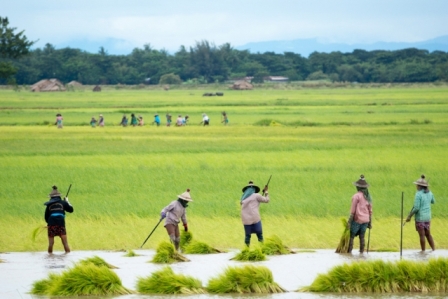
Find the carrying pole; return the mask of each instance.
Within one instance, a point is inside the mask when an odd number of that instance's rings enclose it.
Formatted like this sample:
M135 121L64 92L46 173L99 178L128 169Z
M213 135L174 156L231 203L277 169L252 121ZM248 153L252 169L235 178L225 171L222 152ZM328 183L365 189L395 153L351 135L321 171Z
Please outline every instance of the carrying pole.
M367 249L367 254L369 253L370 239L370 233L371 229L369 228L368 236ZM371 224L371 217L370 216L369 221L370 219L369 224Z
M143 246L147 241L150 237L161 222L163 219L162 217L157 224L148 236L140 247L141 249Z
M269 177L267 184L266 183L265 187L268 187L271 179L272 177L272 175L270 175L270 179ZM262 195L264 196L265 194L264 190Z
M404 225L403 220L404 214L403 216L404 210L404 192L402 192L401 203L401 223L403 223L401 226L400 244L400 259L402 259L402 255L403 239L403 227Z

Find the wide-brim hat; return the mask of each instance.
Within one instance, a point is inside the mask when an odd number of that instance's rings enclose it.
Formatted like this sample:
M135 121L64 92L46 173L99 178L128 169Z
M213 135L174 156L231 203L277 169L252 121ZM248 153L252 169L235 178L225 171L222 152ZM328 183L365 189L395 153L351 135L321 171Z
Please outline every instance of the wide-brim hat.
M178 198L182 199L186 201L190 201L189 202L193 201L190 194L190 189L186 189L188 190L180 195L178 195Z
M420 178L416 181L413 183L420 186L428 187L429 185L428 181L425 180L425 175L422 174Z
M366 181L364 175L361 175L359 180L355 182L353 182L353 186L354 185L358 187L364 188L368 188L369 186L369 185Z
M260 189L258 186L254 185L253 181L249 181L248 185L244 187L243 186L242 192L244 193L246 189L250 187L254 187L255 189L255 193L259 193Z
M53 189L49 195L50 199L52 197L59 197L57 196L61 197L61 195L57 189L58 188L53 188Z

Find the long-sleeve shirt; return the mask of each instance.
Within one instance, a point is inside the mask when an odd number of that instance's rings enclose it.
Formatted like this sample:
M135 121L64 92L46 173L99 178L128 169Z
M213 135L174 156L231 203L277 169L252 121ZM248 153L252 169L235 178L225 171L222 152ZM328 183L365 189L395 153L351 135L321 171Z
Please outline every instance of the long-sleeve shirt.
M173 201L169 204L169 205L162 209L161 213L166 213L165 223L165 227L168 224L173 224L178 225L181 219L183 224L187 224L186 212L186 208L182 206L182 204L177 200Z
M350 214L354 216L353 219L356 223L362 224L370 222L370 220L372 213L372 205L365 199L364 194L360 191L353 195L352 200L351 208L350 210Z
M56 225L65 226L65 212L73 213L74 209L70 204L63 200L59 197L52 197L51 200L46 203L45 202L46 207L44 216L46 221L48 225Z
M241 204L242 209L241 210L241 215L242 221L244 225L251 225L256 223L260 221L261 217L259 213L259 207L260 203L268 203L269 201L269 195L265 195L267 196L265 197L257 193L254 193L242 201Z
M415 195L414 205L412 211L415 215L415 221L423 222L430 221L431 219L431 204L435 204L435 200L433 195L431 191L425 193L424 190L419 190Z

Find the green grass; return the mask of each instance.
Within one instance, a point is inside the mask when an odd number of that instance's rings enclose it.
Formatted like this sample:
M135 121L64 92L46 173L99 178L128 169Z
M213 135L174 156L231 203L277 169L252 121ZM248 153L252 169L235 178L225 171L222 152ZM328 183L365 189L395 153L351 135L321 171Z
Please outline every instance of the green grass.
M251 248L249 247L245 247L238 253L232 258L232 260L241 261L262 261L266 260L266 255L263 251L261 246L255 246Z
M117 269L117 267L112 265L108 263L103 259L97 256L92 257L88 258L82 260L77 263L80 265L86 265L91 263L98 267L105 267L109 269Z
M276 235L272 235L264 240L263 244L261 246L262 252L267 255L280 255L294 253L294 251L293 251L283 244L282 240Z
M423 87L361 88L280 90L226 91L224 97L202 98L202 90L108 90L104 92L36 93L0 90L0 181L0 225L11 233L0 235L0 251L36 251L46 248L46 234L35 234L35 244L28 238L36 227L43 226L44 203L54 183L64 195L69 185L73 183L69 198L76 211L66 216L69 243L73 250L138 248L159 219L160 210L188 187L194 200L187 209L188 222L197 239L220 248L238 248L244 244L239 203L242 188L249 179L262 186L272 173L270 188L271 202L260 207L265 235L277 235L292 248L336 248L340 235L339 219L348 215L351 197L356 191L352 184L362 172L370 184L374 207L371 248L398 248L399 220L401 209L401 191L405 194L405 212L410 210L415 192L413 183L423 172L429 177L436 200L432 229L437 248L448 248L448 231L440 228L448 226L448 206L443 204L448 198L448 192L443 182L448 181L446 149L448 145L448 87ZM117 126L122 113L143 114L148 125L154 113L165 114L190 114L191 125L183 128L146 126L124 128ZM404 228L404 248L419 248L418 237L410 224ZM106 117L106 127L92 129L87 124L91 117L100 113ZM167 236L160 227L147 242L146 248L154 248ZM42 123L52 123L57 112L64 115L65 127L60 130ZM211 127L198 126L202 112L207 112L211 118ZM229 113L229 127L219 123L222 109ZM283 125L258 126L254 124L264 121ZM55 250L62 247L57 240ZM288 233L283 229L288 223Z
M149 276L145 278L143 277L138 278L137 285L137 292L144 294L182 294L187 295L198 294L202 294L206 293L206 292L202 285L201 281L192 277L185 275L179 274L175 274L173 270L169 267L165 267L160 270L154 272Z
M33 294L53 296L63 296L114 295L122 295L134 293L124 287L123 287L120 279L117 274L104 265L98 265L91 261L77 263L74 267L59 274L50 273L47 279L37 281L33 284L31 292Z
M154 263L169 263L182 262L186 262L190 260L188 259L176 251L173 245L167 241L163 241L158 245L156 253L153 258L152 261Z
M272 273L267 267L263 266L246 265L242 267L229 267L219 276L210 280L206 289L211 293L258 293L256 294L265 293L281 293L286 291L282 288L274 281Z
M123 256L130 257L135 257L140 255L136 253L132 250L128 250L126 254Z
M315 279L311 285L302 289L301 291L343 293L397 293L401 292L438 293L448 293L448 259L444 258L431 259L427 262L419 262L403 260L396 262L389 262L380 260L355 262L350 264L345 264L334 267L326 274L321 274Z

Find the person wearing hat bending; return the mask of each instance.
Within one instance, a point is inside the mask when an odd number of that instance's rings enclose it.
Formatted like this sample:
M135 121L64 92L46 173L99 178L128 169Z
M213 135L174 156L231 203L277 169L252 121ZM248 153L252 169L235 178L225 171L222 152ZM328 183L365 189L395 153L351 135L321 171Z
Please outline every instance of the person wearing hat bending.
M162 209L161 214L161 219L165 219L165 227L170 238L170 240L174 245L177 251L179 249L180 239L180 234L178 225L181 220L185 231L188 231L187 219L186 214L186 209L188 206L188 202L193 201L190 195L190 189L185 190L187 191L178 196L178 199L173 201L167 206Z
M241 216L244 227L245 233L245 243L248 247L250 244L251 234L255 233L257 236L259 242L263 242L263 236L261 218L259 212L259 207L260 203L269 203L268 186L264 186L263 193L265 196L258 194L260 188L252 183L254 181L249 181L248 185L242 189L243 194L240 200L241 208Z
M360 253L364 253L365 243L365 233L367 228L371 229L372 204L372 200L370 194L368 190L369 184L365 180L364 175L361 175L359 180L353 183L357 189L357 193L353 195L351 207L350 212L350 216L346 227L350 230L350 238L349 242L348 253L352 253L354 238L359 235L360 245Z
M56 236L60 236L65 252L69 254L70 250L68 243L65 225L65 212L73 213L74 209L66 196L62 201L61 195L57 189L57 186L53 186L50 195L49 193L50 200L43 204L46 206L45 213L45 220L47 223L49 245L48 248L48 253L53 253L54 237Z
M430 231L431 209L431 204L435 204L435 199L433 193L429 189L429 184L425 179L425 175L421 175L420 179L419 179L413 183L416 185L417 191L415 195L414 205L411 211L407 217L406 222L410 221L413 215L415 215L415 226L420 238L420 244L422 252L425 252L426 239L434 252L435 248L434 241Z

